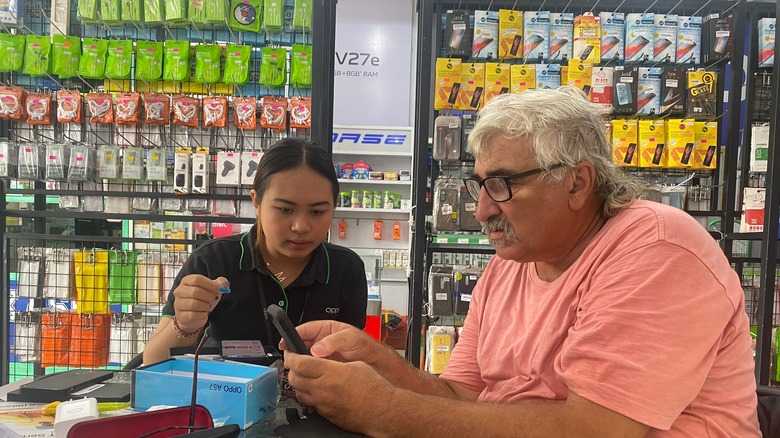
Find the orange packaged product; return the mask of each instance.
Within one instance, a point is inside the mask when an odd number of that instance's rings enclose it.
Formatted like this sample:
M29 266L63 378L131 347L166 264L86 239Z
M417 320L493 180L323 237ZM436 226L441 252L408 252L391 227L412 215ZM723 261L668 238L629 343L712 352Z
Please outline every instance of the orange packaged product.
M68 366L70 339L71 319L74 314L67 312L43 312L41 316L41 367L45 368L53 366Z
M25 106L27 115L26 122L27 124L40 125L51 125L51 108L52 94L28 94L25 99Z
M82 96L78 90L68 90L62 89L57 91L57 120L61 123L83 123L83 119Z
M140 94L136 93L118 93L116 96L114 112L115 114L115 122L119 125L126 125L133 126L138 125L141 99Z
M192 128L198 128L199 124L198 111L199 102L198 99L182 96L174 96L173 101L173 112L174 114L173 123L178 125L191 127Z
M171 102L170 96L166 94L160 94L148 92L143 95L145 111L144 123L153 124L166 126L170 124Z
M91 123L106 124L111 124L114 120L112 95L108 93L88 93L86 97L87 101L87 105L89 112L89 120Z
M204 127L227 127L227 112L228 105L227 98L223 96L212 96L203 98L203 109Z
M261 112L261 127L278 131L283 131L286 127L286 122L288 106L289 104L286 98L279 98L268 96L262 97Z
M311 129L311 98L307 97L292 97L290 100L290 127L292 128Z
M23 88L3 86L4 87L0 87L0 119L4 119L21 120L23 116L23 100L25 92Z
M233 99L234 125L239 129L248 130L252 130L256 129L256 121L257 99L254 97L237 97Z
M67 363L70 367L87 368L103 367L108 365L110 338L110 314L82 314L72 316L70 336L70 350Z

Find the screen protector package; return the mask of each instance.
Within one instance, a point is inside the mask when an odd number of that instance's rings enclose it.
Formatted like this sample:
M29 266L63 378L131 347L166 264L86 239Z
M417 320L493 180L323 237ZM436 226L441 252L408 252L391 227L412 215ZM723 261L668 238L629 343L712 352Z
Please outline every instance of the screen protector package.
M163 22L163 11L162 0L143 0L143 20L145 24L150 25L159 24Z
M286 57L286 48L281 48L263 47L259 83L269 87L279 87L285 84L287 74Z
M186 0L163 0L164 4L164 19L167 23L175 25L183 23L188 20L187 11L187 4Z
M264 21L264 26L267 31L276 32L281 31L283 25L284 3L282 0L265 0L263 17Z
M208 45L200 44L195 47L195 55L196 61L194 81L212 84L220 80L220 66L221 50L219 45Z
M292 85L305 88L311 87L312 81L312 70L311 59L312 47L308 45L293 44L292 48L290 81Z
M162 75L163 57L163 42L137 40L136 46L137 51L136 58L136 70L135 74L137 79L148 81L152 81L160 79Z
M114 79L126 79L130 77L132 62L133 44L132 40L115 40L111 39L108 44L108 53L106 63L106 67L105 76Z
M78 0L77 13L78 18L84 23L93 24L98 23L98 0Z
M312 0L295 0L293 11L293 27L296 29L312 29Z
M226 50L225 64L223 82L227 84L238 85L243 85L248 81L249 63L252 50L251 46L228 44Z
M137 23L139 24L143 22L142 6L143 2L140 0L125 0L121 2L121 21L124 23Z
M43 76L49 72L50 57L51 41L49 36L28 35L26 38L26 47L24 57L24 61L22 73L34 76Z
M225 20L228 15L227 4L227 0L205 0L205 22L208 24L224 24Z
M179 40L165 40L165 57L163 67L163 79L170 81L185 81L189 79L189 72L190 45L189 41Z
M6 73L12 71L17 71L21 69L23 64L25 48L25 35L13 35L2 33L0 33L0 53L4 53L4 56L0 57L0 73Z
M103 79L105 76L106 62L106 57L108 49L108 40L93 38L84 38L82 54L79 63L79 72L82 77L90 79Z
M232 0L230 5L229 26L236 31L251 32L255 32L259 33L261 29L262 15L262 10L263 0Z
M100 4L100 8L98 13L98 17L106 24L116 24L120 23L120 15L121 11L120 0L101 0Z
M53 36L51 73L57 75L61 78L67 78L76 76L78 72L78 65L81 54L81 41L79 37L74 37L57 34Z

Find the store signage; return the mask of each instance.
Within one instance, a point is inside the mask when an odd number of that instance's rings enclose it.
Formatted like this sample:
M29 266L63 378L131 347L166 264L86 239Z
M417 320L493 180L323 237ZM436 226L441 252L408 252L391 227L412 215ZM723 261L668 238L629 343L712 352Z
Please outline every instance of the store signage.
M334 132L333 137L333 142L336 143L372 144L385 144L400 145L404 144L408 135L404 134L376 134L356 132L344 132L340 133Z
M360 126L336 125L333 129L333 135L332 140L334 152L354 151L358 150L375 151L381 151L389 153L411 154L413 138L413 132L411 128L400 127Z
M413 44L415 0L339 0L336 10L336 26L333 117L335 125L386 126L408 126L412 124L413 109L411 104L414 93L412 82L415 48ZM387 137L360 136L356 143L371 144L390 144ZM351 137L343 137L344 142L352 142ZM334 137L334 143L340 141L342 137Z

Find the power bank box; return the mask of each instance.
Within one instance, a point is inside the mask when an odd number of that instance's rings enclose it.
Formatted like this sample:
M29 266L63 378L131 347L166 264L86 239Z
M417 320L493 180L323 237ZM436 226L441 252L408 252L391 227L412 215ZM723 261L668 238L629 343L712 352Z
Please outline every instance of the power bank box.
M587 96L590 92L592 87L591 83L593 71L593 66L590 64L583 63L578 59L569 60L567 85L573 86L583 91Z
M706 48L703 54L705 63L710 63L722 59L730 58L734 50L734 14L732 10L723 15L716 13L705 16L703 20L703 38L706 37Z
M572 58L574 17L574 13L550 13L550 39L548 60L553 61L559 61L564 62Z
M654 35L655 29L655 19L653 13L631 13L626 15L625 61L647 61L653 58Z
M492 11L476 10L474 13L474 36L472 44L472 56L475 58L492 59L496 59L498 56L499 16L497 11Z
M630 166L636 167L638 163L637 145L638 133L638 125L636 119L614 119L612 122L612 149L613 161L616 165L625 167Z
M638 166L643 168L666 167L665 138L665 121L657 119L644 119L638 121L638 151L639 157Z
M578 59L584 62L594 64L598 63L600 59L601 27L599 18L588 13L574 18L574 29L573 56Z
M600 55L602 61L617 60L624 60L625 24L625 14L621 12L601 12L599 15L601 27L601 42Z
M492 98L501 94L509 93L511 80L511 65L506 63L486 63L485 70L485 91L483 99L483 103L487 103Z
M666 136L667 164L667 168L687 168L692 166L692 153L695 146L695 132L694 120L690 119L667 119L665 132Z
M689 71L687 74L687 92L686 117L707 118L716 116L716 105L717 73L710 71Z
M638 67L624 66L616 66L614 69L613 106L617 114L626 115L634 115L637 111L637 96L638 74Z
M485 84L485 63L468 63L462 64L461 69L461 81L460 91L457 98L457 102L454 108L465 110L475 110L481 108L482 104Z
M714 169L717 164L718 147L717 146L717 136L718 126L717 122L700 122L696 121L694 125L694 148L691 168L698 169Z
M772 67L774 64L775 28L776 22L776 18L763 18L758 21L758 67Z
M456 58L438 58L436 62L436 78L434 102L434 109L438 110L447 109L454 109L456 104L461 85L461 60Z
M687 75L687 71L685 66L668 66L663 68L662 89L663 98L661 104L661 110L663 115L683 116L685 112Z
M596 67L592 69L591 86L589 96L590 102L597 104L611 111L613 108L613 79L614 72L613 67Z
M244 430L276 409L278 372L275 368L239 363L204 360L200 359L198 366L197 403L206 407L214 418L224 419L225 423L236 423ZM186 406L190 405L194 360L184 357L178 357L134 370L132 374L132 396L131 403L134 409L145 410L155 405Z
M550 89L556 89L560 87L561 83L561 64L548 64L543 66L538 66L542 69L537 70L537 84L536 88L541 89L547 88Z
M550 11L530 11L524 13L523 19L524 39L524 43L523 54L524 58L534 61L544 61L549 52L550 16Z
M523 57L523 12L513 10L499 9L499 41L498 56L502 59L515 59Z
M530 89L536 88L536 64L516 64L510 66L511 84L511 93L514 94Z
M678 27L678 15L674 14L655 14L654 19L655 33L654 31L653 54L653 60L656 62L663 62L668 63L675 62L676 58L676 51Z
M446 50L447 56L454 57L467 57L471 56L472 50L472 39L474 31L471 24L469 10L447 10L445 20L445 34Z
M661 108L661 80L663 69L659 67L639 67L638 72L637 97L637 115L656 115L660 114Z
M698 16L678 16L677 44L675 58L675 62L680 63L686 63L693 64L701 62L702 30L702 17Z

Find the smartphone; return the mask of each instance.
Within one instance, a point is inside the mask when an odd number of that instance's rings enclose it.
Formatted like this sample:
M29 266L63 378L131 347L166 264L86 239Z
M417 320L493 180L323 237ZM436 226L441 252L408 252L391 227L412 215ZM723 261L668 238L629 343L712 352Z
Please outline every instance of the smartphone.
M613 36L608 36L601 41L601 54L602 56L606 54L616 46L620 41L617 37Z
M716 36L715 42L713 46L713 51L720 55L724 54L726 50L729 37L729 34L724 36Z
M758 54L758 60L759 64L763 64L767 63L770 59L774 57L774 43L769 43L762 47Z
M660 165L663 154L664 144L658 144L656 148L652 162L655 165Z
M568 43L568 39L562 38L555 38L551 40L549 50L551 55L550 58L555 60L560 54L560 50Z
M289 350L297 354L311 355L311 354L308 348L305 344L284 310L280 307L272 303L267 309L267 315L286 343Z
M714 158L716 150L716 146L712 145L714 146L709 146L704 159L703 161L703 165L709 167L711 166L713 158Z
M683 58L696 47L696 42L690 43L682 43L678 44L676 52L676 58L677 62L683 62Z
M449 98L448 99L448 103L452 105L454 105L456 102L459 91L460 85L460 83L453 83Z
M449 44L450 49L454 50L458 49L461 43L463 37L465 33L466 27L465 25L453 25L452 33Z
M625 57L628 59L632 59L637 56L640 52L649 42L646 38L640 35L638 36L630 43L625 47Z
M514 36L514 37L511 48L510 47L509 53L513 56L517 56L517 54L519 50L522 45L522 35L518 34Z
M508 92L510 91L509 87L502 87L499 92L499 95L504 94L510 93Z
M479 105L481 97L483 91L483 87L477 87L474 92L474 93L470 102L470 106L473 108L477 108Z
M636 148L636 143L630 143L627 149L626 154L623 160L625 164L631 164L633 160L633 158Z
M532 51L544 41L544 38L537 34L532 34L534 35L529 36L525 43L524 48L524 56L529 57Z
M669 40L665 38L660 38L655 40L653 48L654 57L657 57L665 50L670 46L672 42Z
M593 45L589 45L584 48L579 57L580 60L583 61L589 57L594 48L594 46Z
M687 143L684 149L682 156L681 155L680 163L684 164L688 164L690 160L694 144L692 143Z

